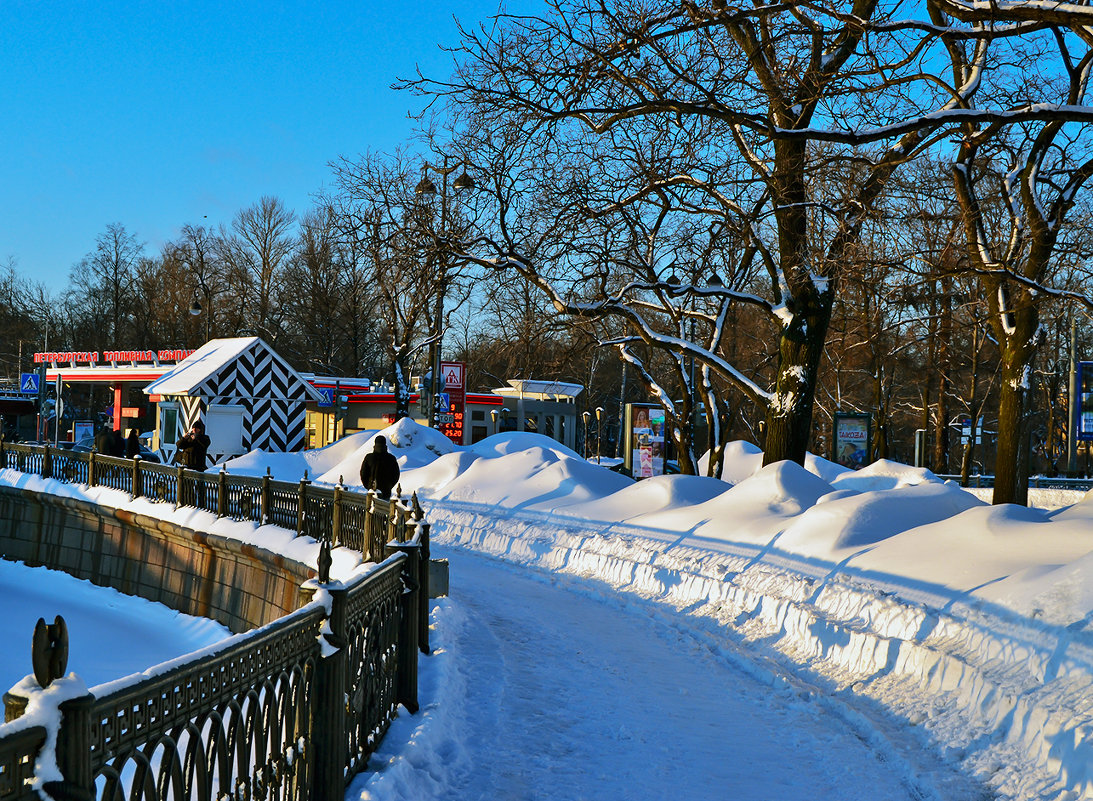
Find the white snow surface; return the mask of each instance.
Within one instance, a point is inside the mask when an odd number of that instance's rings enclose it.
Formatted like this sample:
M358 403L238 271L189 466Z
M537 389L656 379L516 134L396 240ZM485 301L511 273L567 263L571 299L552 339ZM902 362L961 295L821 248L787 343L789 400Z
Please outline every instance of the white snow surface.
M591 463L540 434L505 434L459 449L435 432L404 420L382 432L402 465L402 492L417 491L433 522L433 541L452 564L452 596L433 607L437 654L422 661L422 714L400 717L350 796L365 799L547 797L550 785L520 784L551 775L563 785L552 797L624 798L681 797L797 798L1093 799L1093 527L1093 497L1040 509L992 505L926 471L884 461L853 473L819 458L763 466L757 448L732 443L721 480L672 475L638 483ZM754 723L755 743L770 724L787 737L818 737L830 771L802 762L797 749L780 761L782 789L718 785L723 738L733 742ZM313 546L266 529L166 507L194 526L240 536L313 563ZM374 434L297 458L327 468L316 480L359 485L359 464ZM95 498L153 515L155 505L107 490L75 488L0 470L0 481ZM767 687L757 693L728 674L705 684L684 665L645 650L649 638L666 640L715 678L725 663ZM697 749L691 772L712 778L709 786L662 781L649 766L688 758L688 748ZM827 792L826 777L872 771L868 759L882 760L893 784L845 783ZM606 705L602 674L616 672L629 704ZM873 756L853 755L831 732L851 728ZM228 471L263 473L274 456L247 455ZM699 695L701 704L653 697L682 688ZM615 638L602 628L629 627L635 615L647 628ZM519 748L534 748L527 771L510 766ZM537 708L532 697L547 698L572 712ZM360 569L350 554L342 554L342 575ZM796 770L814 779L812 793L796 784ZM594 608L568 609L574 593ZM724 695L724 683L740 685L739 697ZM590 761L588 752L606 750L605 761ZM630 750L635 763L609 761ZM615 623L599 622L606 605ZM780 744L754 749L775 755ZM763 716L785 715L776 726Z
M208 379L258 341L257 336L211 339L144 389L146 394L184 395Z
M8 645L0 664L0 688L6 691L31 672L31 644L36 622L40 617L52 624L57 614L64 618L69 636L69 670L77 672L86 685L99 685L219 642L232 635L228 629L213 621L184 614L154 603L74 578L65 573L44 568L32 568L21 563L0 560L0 639Z

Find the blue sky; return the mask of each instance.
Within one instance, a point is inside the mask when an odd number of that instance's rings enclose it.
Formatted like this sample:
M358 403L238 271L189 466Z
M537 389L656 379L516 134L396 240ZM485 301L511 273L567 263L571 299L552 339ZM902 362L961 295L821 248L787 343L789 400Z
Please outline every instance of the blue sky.
M0 11L0 265L14 258L18 272L59 290L73 264L91 250L108 223L121 222L154 252L186 223L227 224L235 211L273 194L299 212L309 207L311 195L330 181L329 160L370 150L390 151L407 140L412 127L406 111L419 108L421 100L389 88L394 79L412 75L416 65L436 77L448 74L451 59L437 45L456 43L455 16L466 25L485 20L497 10L497 0L453 0L438 10L430 3L318 1L306 2L32 2L5 0Z

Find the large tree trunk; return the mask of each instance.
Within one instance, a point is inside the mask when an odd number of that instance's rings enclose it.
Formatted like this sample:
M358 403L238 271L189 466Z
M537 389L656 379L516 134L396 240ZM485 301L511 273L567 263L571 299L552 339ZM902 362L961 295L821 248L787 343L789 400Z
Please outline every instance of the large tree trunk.
M830 318L830 294L811 297L812 307L808 312L798 311L790 325L783 329L779 348L780 356L775 395L767 410L764 456L764 465L784 460L791 460L803 465L811 436L813 410L816 382Z
M995 471L995 484L992 502L996 504L1011 503L1027 506L1028 486L1028 421L1026 411L1030 390L1030 376L1035 347L1031 340L1036 327L1028 325L1026 318L1035 315L1020 315L1022 322L1001 348L1001 382L999 390L998 438Z

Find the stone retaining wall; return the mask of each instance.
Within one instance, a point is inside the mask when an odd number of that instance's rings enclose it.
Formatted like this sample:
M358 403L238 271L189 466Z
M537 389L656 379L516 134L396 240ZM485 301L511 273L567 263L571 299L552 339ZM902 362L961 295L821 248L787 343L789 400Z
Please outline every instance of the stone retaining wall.
M215 620L236 633L269 623L302 606L301 584L316 574L310 567L251 545L124 510L101 506L85 501L0 485L0 558L56 569L103 586L163 604L178 611Z

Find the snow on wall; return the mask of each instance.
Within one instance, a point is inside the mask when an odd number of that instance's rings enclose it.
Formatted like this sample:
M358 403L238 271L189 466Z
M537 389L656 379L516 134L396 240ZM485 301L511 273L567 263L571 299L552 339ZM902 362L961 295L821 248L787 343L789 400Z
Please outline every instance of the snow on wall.
M701 627L744 644L757 659L771 658L833 694L850 693L879 703L910 725L924 727L941 752L981 779L1002 798L1093 798L1093 649L1071 638L1069 627L1038 622L977 599L968 603L932 595L929 587L901 586L897 595L829 563L751 545L722 545L717 551L690 547L652 530L449 500L429 507L434 542L467 547L534 568L588 577L687 614Z

